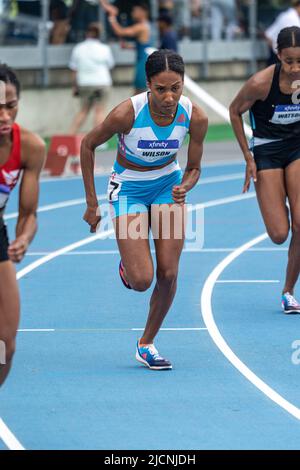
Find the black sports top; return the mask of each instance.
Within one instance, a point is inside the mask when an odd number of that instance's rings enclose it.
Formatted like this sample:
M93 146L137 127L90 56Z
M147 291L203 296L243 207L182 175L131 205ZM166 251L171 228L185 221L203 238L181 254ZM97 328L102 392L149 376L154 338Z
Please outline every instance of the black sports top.
M289 94L285 94L280 91L280 85L279 81L280 77L281 63L275 65L275 67L272 84L268 97L264 101L260 100L256 101L250 110L250 120L254 138L273 140L295 138L300 138L300 101L297 105L297 99L299 102L299 89L298 94L295 88L295 95Z

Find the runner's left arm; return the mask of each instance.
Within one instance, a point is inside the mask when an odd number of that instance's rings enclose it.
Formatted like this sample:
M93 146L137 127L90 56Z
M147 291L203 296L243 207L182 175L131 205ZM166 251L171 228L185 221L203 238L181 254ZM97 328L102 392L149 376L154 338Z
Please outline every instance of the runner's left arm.
M202 109L194 103L190 125L190 139L188 149L188 156L187 163L181 184L177 186L174 186L172 194L175 203L182 204L185 202L186 193L194 187L199 179L201 172L201 161L203 153L203 144L208 126L208 118Z

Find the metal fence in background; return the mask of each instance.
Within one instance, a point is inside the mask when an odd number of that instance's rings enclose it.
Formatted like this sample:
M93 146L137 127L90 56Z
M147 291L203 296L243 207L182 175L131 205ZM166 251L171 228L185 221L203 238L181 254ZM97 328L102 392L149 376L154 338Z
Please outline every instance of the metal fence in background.
M249 63L249 73L254 73L257 68L257 60L262 54L261 47L257 44L262 26L258 20L258 4L263 3L256 0L238 1L239 11L234 6L235 0L173 0L174 7L173 11L174 25L178 33L181 45L180 50L187 54L188 58L199 64L199 78L209 78L209 65L216 60L227 62L240 56ZM58 61L62 67L66 56L76 38L80 40L84 31L74 31L66 36L64 44L51 44L51 32L56 24L56 20L50 17L50 0L40 0L38 9L33 10L35 15L25 14L11 8L17 1L0 0L0 53L5 59L9 53L14 67L19 59L21 65L24 60L24 51L28 51L26 62L28 68L41 68L42 85L47 86L49 82L49 69ZM106 16L100 7L98 17L103 26L103 39L111 44L117 44L118 40L111 33ZM156 28L156 20L159 10L158 0L149 0L154 31ZM121 62L128 56L125 52L117 52L116 62ZM23 4L28 2L28 10L30 13L30 4L37 3L33 0L23 0ZM122 19L123 23L128 20L128 15L123 14Z

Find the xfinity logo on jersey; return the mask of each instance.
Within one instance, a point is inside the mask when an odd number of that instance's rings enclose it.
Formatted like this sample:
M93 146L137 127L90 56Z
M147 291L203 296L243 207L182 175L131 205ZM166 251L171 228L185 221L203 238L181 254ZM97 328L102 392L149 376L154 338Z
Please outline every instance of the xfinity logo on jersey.
M173 139L175 140L139 140L138 143L138 148L141 149L177 149L177 151L179 147L179 143L178 139Z
M178 151L179 147L179 139L175 139L171 140L138 140L137 150L140 155L147 158L150 161L154 161L166 156L174 155Z
M291 124L300 121L300 106L299 104L296 104L292 105L277 105L274 112L273 116L270 122L276 124Z

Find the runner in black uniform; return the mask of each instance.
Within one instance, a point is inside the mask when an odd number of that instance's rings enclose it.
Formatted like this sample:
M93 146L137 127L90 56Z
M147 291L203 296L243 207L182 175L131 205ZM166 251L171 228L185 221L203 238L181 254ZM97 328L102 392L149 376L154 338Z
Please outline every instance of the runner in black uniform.
M285 313L300 313L300 305L293 296L294 290L300 270L300 114L300 27L289 27L282 30L278 37L278 56L280 63L269 67L253 75L240 91L230 107L231 122L246 161L246 174L243 192L248 191L251 179L253 178L260 208L268 233L274 243L281 244L285 242L289 234L291 217L291 228L292 232L285 283L282 294L282 305ZM242 115L250 109L250 117L253 134L250 149L243 128Z

